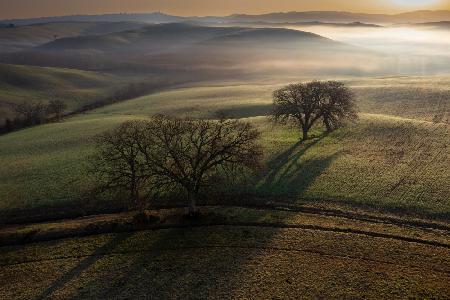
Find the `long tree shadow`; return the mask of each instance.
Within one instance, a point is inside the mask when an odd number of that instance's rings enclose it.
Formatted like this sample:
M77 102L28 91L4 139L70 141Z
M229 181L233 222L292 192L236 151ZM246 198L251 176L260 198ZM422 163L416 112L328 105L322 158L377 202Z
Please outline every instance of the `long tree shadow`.
M226 248L241 240L245 230L238 228L194 227L192 228L179 228L140 232L134 233L121 250L119 255L106 257L99 267L92 269L87 274L91 281L80 286L70 298L77 299L203 299L208 298L208 294L220 291L221 285L229 286L228 292L233 290L234 283L239 281L236 275L236 271L243 272L242 268L253 253L252 249L246 255L239 250ZM229 239L225 244L224 239Z
M250 294L242 280L251 281L253 272L258 272L254 267L265 252L261 248L268 247L270 248L279 235L286 234L278 228L226 226L204 227L163 229L138 232L131 234L119 234L108 243L94 251L91 256L84 260L44 291L39 299L47 298L60 289L65 289L75 299L134 299L138 298L153 299L181 299L230 298L237 290ZM270 171L261 179L262 184L261 188L276 192L299 194L306 190L340 153L333 153L306 160L301 159L309 149L317 144L323 137L305 144L299 142L269 162ZM80 277L88 278L84 282Z
M327 134L323 134L318 138L308 143L297 142L284 152L275 157L268 163L269 171L259 180L260 184L258 188L258 192L275 195L291 195L289 196L301 195L330 165L340 154L339 152L332 153L331 155L325 156L320 155L319 157L306 160L302 159L309 149L315 146L325 138Z
M128 238L129 234L119 234L109 241L102 246L98 248L68 272L54 282L35 299L46 299L50 297L53 293L62 288L68 283L72 280L78 278L81 273L86 270L90 267L106 253L113 251L118 245Z

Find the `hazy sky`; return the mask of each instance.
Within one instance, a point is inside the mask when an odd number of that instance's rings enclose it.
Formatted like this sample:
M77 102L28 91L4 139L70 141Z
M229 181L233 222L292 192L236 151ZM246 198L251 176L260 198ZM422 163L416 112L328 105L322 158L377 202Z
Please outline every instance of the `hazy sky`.
M421 9L450 9L450 0L0 0L0 19L13 18L22 18L59 15L113 13L124 12L146 12L159 11L179 15L226 15L234 13L261 13L279 11L333 10L342 10L358 12L394 13L398 12Z

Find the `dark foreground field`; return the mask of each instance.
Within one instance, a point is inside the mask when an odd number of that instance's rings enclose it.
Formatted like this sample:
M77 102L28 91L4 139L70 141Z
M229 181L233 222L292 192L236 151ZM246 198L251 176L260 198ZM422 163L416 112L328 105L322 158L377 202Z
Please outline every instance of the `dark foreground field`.
M178 217L182 214L177 210L153 211L161 220L147 230L105 234L71 238L13 246L0 247L0 299L102 299L173 298L184 299L210 298L214 299L243 298L283 299L290 298L382 298L389 299L410 297L444 299L450 294L450 245L448 225L407 221L396 225L400 219L392 219L377 215L339 215L335 213L306 213L278 210L264 210L237 208L203 208L203 218L192 224ZM57 233L91 224L95 229L113 220L108 216L73 221L34 225L22 228L11 228L11 232L33 230L34 234ZM117 228L130 221L128 214L116 215ZM4 236L8 228L0 232Z

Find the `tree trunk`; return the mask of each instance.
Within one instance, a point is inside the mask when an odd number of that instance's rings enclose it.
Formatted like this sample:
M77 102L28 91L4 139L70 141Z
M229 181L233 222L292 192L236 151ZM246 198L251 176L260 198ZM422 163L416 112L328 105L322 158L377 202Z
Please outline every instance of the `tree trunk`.
M306 141L308 138L308 130L309 132L308 128L304 127L302 128L303 134L302 141Z
M130 197L133 202L135 206L139 211L143 211L143 204L140 198L139 189L136 185L132 185Z
M197 197L196 193L190 192L188 192L188 215L192 217L193 216L195 216L197 212L196 201Z
M332 132L333 129L329 121L327 120L329 119L325 119L324 122L326 129L326 130L328 133Z
M140 212L144 212L145 208L144 202L141 198L140 195L139 190L140 189L136 188L135 195L135 200L137 205Z

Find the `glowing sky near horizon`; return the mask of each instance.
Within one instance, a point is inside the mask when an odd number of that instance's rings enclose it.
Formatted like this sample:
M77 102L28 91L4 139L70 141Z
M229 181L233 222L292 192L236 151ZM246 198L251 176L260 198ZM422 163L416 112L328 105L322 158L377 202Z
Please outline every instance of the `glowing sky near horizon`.
M333 10L374 13L394 13L416 9L450 9L450 0L338 0L259 0L219 0L0 0L0 19L17 18L23 18L60 15L113 13L128 12L146 12L161 11L166 13L185 16L202 15L227 15L235 13L246 13L255 14L271 12L286 11Z

